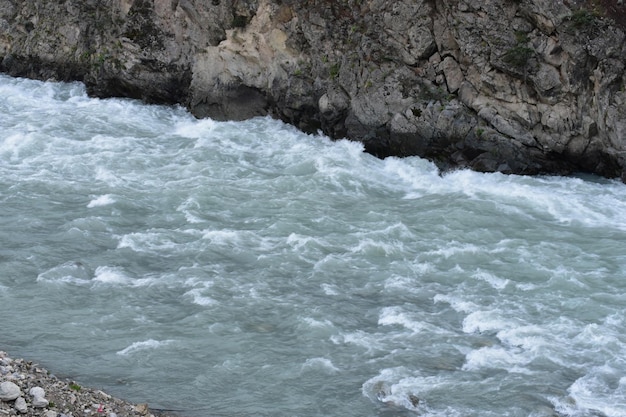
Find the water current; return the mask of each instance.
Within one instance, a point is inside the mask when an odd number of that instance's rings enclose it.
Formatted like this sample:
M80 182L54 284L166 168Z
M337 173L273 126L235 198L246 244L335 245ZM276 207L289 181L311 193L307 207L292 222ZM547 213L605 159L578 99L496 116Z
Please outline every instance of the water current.
M83 85L31 81L0 76L0 349L36 361L56 373L135 402L148 402L151 407L176 410L183 416L304 416L380 417L401 416L611 416L626 416L626 185L593 177L526 177L458 171L440 175L433 163L417 158L379 160L363 152L360 144L304 134L289 126L264 117L238 123L195 119L182 108L145 105L132 100L87 98Z

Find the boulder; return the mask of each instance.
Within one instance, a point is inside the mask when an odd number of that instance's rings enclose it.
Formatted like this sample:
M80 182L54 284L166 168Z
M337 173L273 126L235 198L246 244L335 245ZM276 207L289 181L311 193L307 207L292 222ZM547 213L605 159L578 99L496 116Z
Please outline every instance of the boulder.
M9 381L5 381L0 384L0 400L5 401L12 401L20 397L21 393L19 386L14 383Z

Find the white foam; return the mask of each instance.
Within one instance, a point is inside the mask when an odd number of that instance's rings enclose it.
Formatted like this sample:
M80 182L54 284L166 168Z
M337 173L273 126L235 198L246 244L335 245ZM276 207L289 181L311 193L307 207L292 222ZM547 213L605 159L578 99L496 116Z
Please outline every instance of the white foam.
M311 317L304 317L302 320L310 327L315 328L319 328L334 327L332 322L330 320L326 319L321 321L315 319Z
M340 369L336 367L330 359L322 357L318 357L314 358L308 358L302 366L302 371L309 370L320 370L327 373L336 373L340 371Z
M385 159L383 163L383 171L386 175L381 180L386 182L391 185L396 184L397 188L402 189L406 193L405 198L410 199L417 199L441 187L442 179L439 175L439 171L434 163L422 158L401 158L391 157Z
M21 133L17 133L4 137L0 143L0 155L10 155L11 160L15 160L19 159L22 151L28 148L32 144L34 140L32 136L33 135Z
M209 137L221 123L208 118L202 118L204 119L197 120L193 119L181 121L177 123L174 129L174 134L184 137L193 139L197 139Z
M524 373L529 372L522 367L529 363L532 358L527 355L523 354L523 351L518 349L514 350L505 348L501 346L493 346L489 347L485 347L469 352L466 356L466 361L462 368L463 370L468 371L477 370L483 368L497 368L506 370L510 372L516 369L517 373L521 373L519 368L524 369Z
M205 230L203 234L202 238L210 241L216 244L226 245L240 242L242 232L234 230Z
M429 251L424 252L423 256L429 257L434 256L442 256L447 259L456 255L468 253L473 254L477 253L484 252L484 248L478 246L473 244L461 243L455 241L447 243L445 247Z
M320 285L325 294L331 296L336 296L341 294L341 293L337 286L332 284L331 284L324 283Z
M484 281L491 285L494 289L503 290L507 286L510 281L508 279L504 279L486 271L479 270L471 276L479 280Z
M123 270L120 268L104 266L98 266L95 271L94 281L106 284L127 284L131 282L131 280L128 276L124 274Z
M551 339L554 337L552 335L553 329L545 329L536 325L528 325L526 326L516 326L508 329L502 330L497 333L497 338L508 346L512 346L519 347L531 352L538 352L545 347L550 347L559 342Z
M405 367L385 368L378 375L367 380L362 386L362 394L373 402L390 407L391 410L402 408L416 412L421 416L434 417L455 417L465 415L459 410L455 410L445 406L440 409L435 409L429 405L428 397L430 392L440 386L449 384L445 377L440 375L430 376L416 375Z
M61 284L86 285L90 283L89 274L84 266L79 262L70 261L54 267L42 273L37 276L37 282Z
M397 241L391 243L381 240L377 240L369 238L359 240L359 243L351 248L350 247L350 252L367 256L389 256L395 253L401 252L403 248L403 242Z
M136 252L170 251L174 253L179 245L178 243L172 241L172 235L171 231L160 231L137 232L125 235L120 238L117 248L129 248Z
M203 294L206 289L202 288L195 288L184 293L184 296L191 297L192 299L192 303L202 306L208 306L218 304L216 300Z
M159 341L152 339L147 339L149 340L139 342L135 342L130 345L124 349L117 352L116 351L117 355L126 356L130 355L139 351L147 350L152 349L156 349L160 347L165 346L173 342L173 340L169 340Z
M468 315L463 321L463 331L466 333L478 333L498 331L505 329L508 329L515 325L512 321L501 318L501 312L495 310L491 311L476 311Z
M348 344L364 348L368 352L372 352L375 350L384 350L385 346L383 341L382 341L375 335L370 334L360 330L352 333L343 333L339 335L332 335L330 338L331 342L338 345L343 344Z
M626 377L622 376L617 370L605 365L593 368L584 376L576 380L568 389L572 402L567 399L553 399L556 405L555 409L564 414L570 416L586 415L590 411L595 415L602 415L608 417L621 417L626 416Z
M474 312L480 308L478 305L473 302L464 300L465 299L448 294L436 294L434 297L434 303L440 303L442 302L447 303L456 311L462 313L469 313Z
M317 239L309 236L305 236L294 233L291 233L288 237L286 243L298 251L307 245L312 242L314 243L319 241Z
M386 307L381 310L379 317L378 324L384 326L399 325L415 333L426 331L430 333L439 333L440 329L427 323L424 323L411 317L409 313L403 311L402 307L395 306L393 307Z
M87 206L89 208L104 206L112 204L113 204L117 201L109 194L105 194L107 195L102 195L90 201Z

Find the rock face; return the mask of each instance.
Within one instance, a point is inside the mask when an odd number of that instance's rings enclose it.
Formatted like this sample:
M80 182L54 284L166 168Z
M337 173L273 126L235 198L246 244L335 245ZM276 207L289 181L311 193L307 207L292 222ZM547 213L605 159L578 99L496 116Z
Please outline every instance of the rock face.
M441 168L468 167L478 170L521 174L590 172L609 177L626 177L626 50L625 35L626 9L619 0L437 0L59 0L51 3L32 0L0 0L0 70L13 75L45 79L82 80L94 96L125 96L161 103L184 103L196 116L238 120L266 114L313 132L320 130L334 138L347 138L363 142L366 151L381 157L418 155L434 160Z

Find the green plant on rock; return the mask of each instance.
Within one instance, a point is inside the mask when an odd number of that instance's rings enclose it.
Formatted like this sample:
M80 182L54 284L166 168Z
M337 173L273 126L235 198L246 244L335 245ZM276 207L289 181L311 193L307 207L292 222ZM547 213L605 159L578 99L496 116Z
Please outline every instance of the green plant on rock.
M588 27L592 25L596 20L598 16L594 13L582 8L577 10L571 15L570 20L573 27L578 28Z
M528 34L522 31L516 31L515 36L516 44L502 55L502 61L509 65L518 69L526 69L528 62L533 56L535 51L527 45L530 41Z
M329 75L331 79L336 79L339 74L340 68L340 64L338 63L334 63L329 69Z
M515 34L516 41L518 45L523 44L527 44L530 40L530 38L528 36L528 34L522 31L516 31Z
M516 45L505 53L502 58L504 62L512 66L519 68L525 68L529 60L534 54L534 50L524 45Z
M69 386L70 389L75 391L79 391L81 390L81 386L75 383L70 383Z

